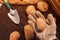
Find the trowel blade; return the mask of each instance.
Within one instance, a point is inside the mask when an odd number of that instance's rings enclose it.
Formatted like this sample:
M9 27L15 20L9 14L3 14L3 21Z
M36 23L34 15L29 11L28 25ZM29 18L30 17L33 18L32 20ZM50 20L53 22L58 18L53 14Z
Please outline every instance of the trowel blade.
M19 14L18 14L17 10L13 10L14 12L14 15L12 15L13 13L10 11L8 14L9 18L16 24L19 24L20 22Z

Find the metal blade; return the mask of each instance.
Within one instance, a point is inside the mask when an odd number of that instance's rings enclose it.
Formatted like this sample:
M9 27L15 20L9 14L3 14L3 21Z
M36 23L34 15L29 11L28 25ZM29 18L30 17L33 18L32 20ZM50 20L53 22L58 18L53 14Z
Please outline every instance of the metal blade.
M17 10L11 10L8 14L9 18L16 24L19 24L20 22L20 20Z

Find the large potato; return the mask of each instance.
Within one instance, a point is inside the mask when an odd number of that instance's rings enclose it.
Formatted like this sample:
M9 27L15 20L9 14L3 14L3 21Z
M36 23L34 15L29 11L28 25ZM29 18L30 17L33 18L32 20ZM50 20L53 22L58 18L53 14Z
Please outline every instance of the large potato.
M24 28L25 38L26 40L30 40L34 37L34 33L33 28L29 25L25 25Z
M43 31L46 27L46 22L41 18L37 18L37 28L39 31Z

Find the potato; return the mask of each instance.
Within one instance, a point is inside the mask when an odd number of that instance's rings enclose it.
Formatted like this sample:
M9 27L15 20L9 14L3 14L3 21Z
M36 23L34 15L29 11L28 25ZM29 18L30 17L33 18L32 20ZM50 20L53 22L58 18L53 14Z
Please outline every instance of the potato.
M37 23L36 21L37 27L37 28L39 31L43 31L46 27L46 22L41 18L37 18Z
M15 4L19 2L21 0L9 0L7 1L11 4Z
M33 5L29 5L28 7L27 5L26 12L28 15L35 12L36 10L34 6Z
M44 12L48 11L48 4L45 2L38 2L37 4L37 8L42 12Z
M15 4L17 3L13 0L9 0L7 1L11 4Z
M17 3L21 0L13 0Z
M17 4L25 5L30 4L22 0L20 0Z
M26 40L30 40L34 37L34 33L33 28L29 25L25 25L24 28L25 38Z
M4 3L2 2L4 1L0 0L0 3Z
M8 40L18 40L20 37L20 33L16 31L12 32L10 35L10 39Z
M40 1L42 0L22 0L30 4L35 4Z

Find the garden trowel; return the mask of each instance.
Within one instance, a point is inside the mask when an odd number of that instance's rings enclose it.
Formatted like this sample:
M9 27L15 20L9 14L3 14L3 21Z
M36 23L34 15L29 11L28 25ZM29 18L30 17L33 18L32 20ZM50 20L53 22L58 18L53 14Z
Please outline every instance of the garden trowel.
M8 0L4 0L5 3L7 7L10 11L8 14L8 16L15 24L19 24L20 22L19 14L18 13L16 9L14 10L13 11L10 5L9 6Z

